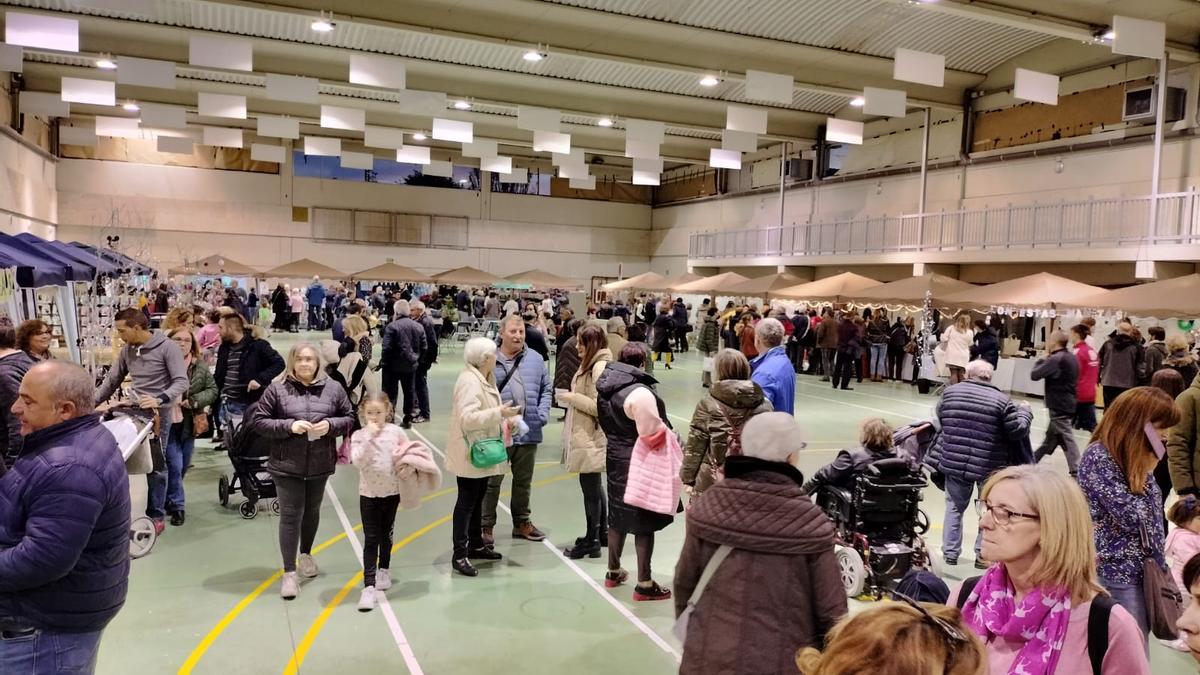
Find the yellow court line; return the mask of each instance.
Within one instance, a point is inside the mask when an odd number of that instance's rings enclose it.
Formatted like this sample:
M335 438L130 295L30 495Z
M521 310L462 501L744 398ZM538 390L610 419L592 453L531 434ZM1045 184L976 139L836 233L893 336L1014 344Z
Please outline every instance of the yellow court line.
M334 611L351 591L363 581L363 572L359 571L341 588L310 626L307 632L297 646L292 657L282 673L285 675L296 675L313 643ZM393 545L392 554L433 529L453 519L451 514L429 524ZM530 487L538 487L572 478L575 474L565 474L533 483ZM504 492L501 496L509 496L512 492Z

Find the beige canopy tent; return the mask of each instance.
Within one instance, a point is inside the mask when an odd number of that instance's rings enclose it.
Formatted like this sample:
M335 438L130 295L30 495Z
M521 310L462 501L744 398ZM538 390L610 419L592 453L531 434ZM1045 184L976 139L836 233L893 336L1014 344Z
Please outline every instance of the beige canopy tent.
M1131 315L1160 318L1183 317L1187 318L1200 316L1200 274L1191 274L1171 279L1137 285L1082 298L1071 305L1078 307L1121 310Z
M774 292L773 296L792 299L841 303L856 300L862 291L882 285L881 282L850 272L845 272L834 276L795 286Z
M534 269L511 275L504 279L515 284L526 284L538 289L556 289L577 288L581 285L573 280L538 269Z
M177 267L168 270L169 275L202 275L225 276L256 276L259 271L241 263L217 254Z
M390 262L351 274L353 278L365 281L396 282L429 282L432 278L409 267Z
M766 297L777 291L805 283L803 279L788 273L776 273L750 279L746 281L734 284L720 291L724 294L734 296Z
M704 277L688 283L672 287L672 290L683 293L709 293L724 292L728 286L749 281L745 276L732 272L728 272L709 277Z
M307 258L302 258L261 273L257 276L272 278L306 278L316 276L328 279L342 279L348 277L345 273Z
M459 285L489 286L501 280L500 277L472 267L467 266L449 270L433 275L435 281L442 284Z
M950 305L964 307L983 307L1006 306L1035 309L1048 309L1060 306L1079 306L1083 300L1106 296L1104 289L1043 272L947 295L940 300Z
M667 277L662 288L668 290L680 290L680 287L705 278L701 275L689 272L671 277Z
M930 293L935 306L947 295L974 289L975 285L935 273L927 274L891 282L859 292L857 300L864 303L877 302L881 304L923 305L926 293Z
M667 279L659 274L652 272L647 272L625 279L604 284L601 288L607 291L636 290L660 290L666 288Z

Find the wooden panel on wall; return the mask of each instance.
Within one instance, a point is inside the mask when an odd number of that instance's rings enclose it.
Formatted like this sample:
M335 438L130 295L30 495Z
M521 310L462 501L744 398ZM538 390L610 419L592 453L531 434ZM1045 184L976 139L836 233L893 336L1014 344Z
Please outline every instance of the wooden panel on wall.
M551 186L550 196L555 197L588 199L643 204L651 204L652 188L645 186L637 186L625 183L597 180L595 190L583 190L570 188L568 180L554 177L551 180Z
M694 174L664 183L654 189L654 204L661 204L690 199L709 196L717 194L717 170L705 170ZM778 167L778 161L774 166Z
M258 162L251 159L251 149L217 148L196 144L192 155L158 152L155 140L149 140L100 137L95 147L60 145L60 157L76 159L94 159L158 165L213 169L233 170L273 174L279 174L279 165L272 162Z
M1057 106L1035 103L1026 103L1009 108L976 113L972 151L984 151L1018 146L1070 137L1088 135L1095 129L1120 124L1126 86L1141 84L1149 81L1141 80L1061 96Z

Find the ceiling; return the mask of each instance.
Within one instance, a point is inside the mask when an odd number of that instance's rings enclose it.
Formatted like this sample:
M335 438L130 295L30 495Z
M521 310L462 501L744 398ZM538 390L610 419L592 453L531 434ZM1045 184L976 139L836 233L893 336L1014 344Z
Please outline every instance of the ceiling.
M758 138L761 148L786 140L809 143L828 116L864 119L848 102L867 85L907 89L910 106L930 106L943 111L957 110L966 90L1010 81L1014 65L1035 62L1037 69L1058 74L1123 61L1089 36L1110 22L1114 11L1167 22L1173 60L1198 60L1195 45L1200 28L1200 4L1189 0L1055 0L1053 16L1044 15L1045 0L1004 0L1000 2L873 0L402 0L291 0L283 4L213 0L0 0L0 4L72 15L80 20L81 55L26 50L25 76L28 90L58 91L61 76L113 78L91 66L97 53L172 60L179 64L176 90L118 86L118 99L185 104L194 110L197 91L247 95L251 114L288 114L309 122L301 132L355 138L356 134L318 128L319 106L268 101L261 95L266 72L320 77L322 103L365 108L369 124L428 131L431 118L400 111L393 93L347 83L347 61L353 52L390 54L408 59L408 87L471 100L471 111L447 109L441 117L474 122L476 136L500 141L503 154L532 157L532 132L516 129L517 104L561 108L572 145L625 164L622 118L660 120L668 126L662 153L668 165L707 162L709 148L719 147L728 103L752 104L744 94L744 73L749 69L790 74L796 83L790 104L768 104L769 133ZM254 74L187 66L189 36L202 30L248 37L254 44ZM892 54L901 47L946 55L947 71L943 88L893 81ZM336 29L329 34L311 31L310 21L322 10L333 10ZM72 106L75 114L126 114L92 106ZM547 59L531 63L520 58L531 47L547 53ZM717 87L700 86L704 73L720 76ZM604 115L618 120L613 128L600 128L595 122ZM234 121L196 118L192 122L233 125Z

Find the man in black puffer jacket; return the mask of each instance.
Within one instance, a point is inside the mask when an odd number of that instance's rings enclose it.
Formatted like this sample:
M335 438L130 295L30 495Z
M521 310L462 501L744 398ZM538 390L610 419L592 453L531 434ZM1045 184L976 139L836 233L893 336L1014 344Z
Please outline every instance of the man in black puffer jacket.
M102 631L123 606L128 587L130 506L128 476L116 441L93 412L95 389L92 376L79 366L63 361L48 361L32 367L23 379L13 412L21 419L22 451L11 470L0 479L0 645L0 673L65 672L63 657L68 655L71 672L93 673Z
M956 564L961 549L962 529L962 515L970 504L972 495L991 474L1012 464L1011 446L1028 436L1033 416L1028 404L1017 405L1005 394L990 383L993 370L987 361L978 360L968 363L966 381L947 387L937 407L937 415L943 434L925 461L945 477L946 507L943 535L943 554L947 564ZM982 567L979 556L981 538L977 537L975 544L976 566Z

